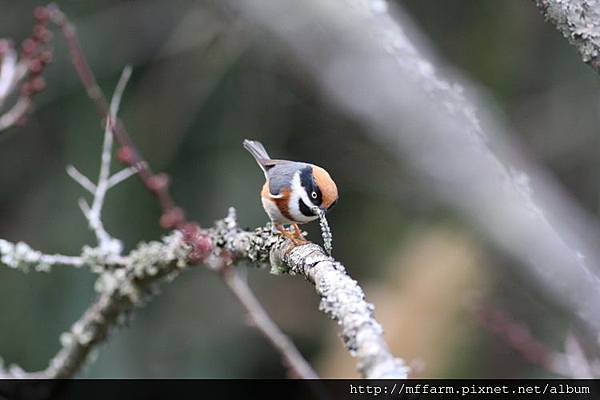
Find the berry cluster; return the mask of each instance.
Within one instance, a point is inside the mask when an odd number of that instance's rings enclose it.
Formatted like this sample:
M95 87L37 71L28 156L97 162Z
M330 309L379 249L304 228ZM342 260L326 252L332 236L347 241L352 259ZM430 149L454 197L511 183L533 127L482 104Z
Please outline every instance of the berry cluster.
M34 15L35 23L32 30L31 35L22 42L19 54L19 64L25 69L20 81L20 91L21 99L27 101L23 103L30 106L32 97L45 89L46 83L42 75L47 65L52 62L53 54L50 44L52 38L52 34L48 28L50 20L50 11L45 7L37 7L34 11ZM5 54L9 51L13 51L12 44L8 41L3 41L0 51L0 55ZM26 122L25 109L19 118L16 122L18 125L22 125Z

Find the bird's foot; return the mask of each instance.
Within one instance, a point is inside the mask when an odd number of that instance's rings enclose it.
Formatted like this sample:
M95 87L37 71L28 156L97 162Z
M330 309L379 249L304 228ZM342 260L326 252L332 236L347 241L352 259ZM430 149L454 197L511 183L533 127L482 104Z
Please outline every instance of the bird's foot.
M293 224L294 232L290 232L281 225L275 225L275 227L280 234L291 241L295 246L303 245L309 243L304 237L300 229L297 224Z
M294 243L297 245L305 244L309 243L309 241L305 239L305 238L302 231L299 227L298 224L293 224L292 227L294 228L295 234L295 239Z

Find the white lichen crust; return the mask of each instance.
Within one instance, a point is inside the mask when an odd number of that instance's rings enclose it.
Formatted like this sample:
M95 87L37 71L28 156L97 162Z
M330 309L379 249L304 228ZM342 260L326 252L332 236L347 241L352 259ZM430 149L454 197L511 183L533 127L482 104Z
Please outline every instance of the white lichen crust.
M559 31L578 51L583 61L600 73L600 0L534 0L536 5L540 10L547 20L554 24Z
M95 285L98 297L94 303L72 327L69 331L62 334L60 340L62 348L42 374L47 378L63 378L72 377L89 358L96 345L104 341L114 327L123 324L134 307L140 306L158 291L158 285L166 279L171 279L187 266L186 260L187 246L181 241L181 232L174 232L159 242L142 243L123 260L124 264L121 268L106 269L101 273Z
M363 377L382 379L406 379L409 369L402 360L393 356L383 338L383 330L381 326L375 319L373 314L374 306L366 302L364 293L356 281L347 274L343 265L327 255L320 246L312 244L295 247L288 252L279 250L275 252L289 268L291 273L301 274L314 284L317 292L321 298L319 309L337 322L341 328L341 337L350 354L358 359L357 368Z

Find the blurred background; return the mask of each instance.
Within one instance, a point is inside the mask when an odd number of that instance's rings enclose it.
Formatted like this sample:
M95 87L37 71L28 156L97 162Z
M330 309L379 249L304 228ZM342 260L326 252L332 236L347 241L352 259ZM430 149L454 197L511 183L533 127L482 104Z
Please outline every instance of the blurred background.
M213 1L57 1L75 23L84 49L104 91L111 93L124 65L135 67L120 114L153 169L171 174L174 196L192 218L207 226L225 215L229 206L236 207L242 227L262 226L267 220L257 197L264 177L241 143L244 138L260 139L274 157L309 161L327 168L339 186L341 199L328 218L334 234L334 254L363 286L394 353L410 362L419 377L456 378L460 377L503 378L556 376L539 364L548 350L562 351L574 321L514 270L520 268L493 248L475 230L429 194L412 173L366 136L359 122L343 118L326 106L308 76L291 60L285 48L267 34L254 32ZM589 213L600 213L600 146L597 129L600 119L598 78L551 25L545 23L532 2L464 0L460 1L407 0L399 2L445 65L442 72L463 74L473 80L519 137L527 155L545 167ZM85 194L64 172L69 163L93 178L98 172L102 134L101 122L83 91L68 60L62 37L55 37L55 62L46 70L47 88L36 100L36 108L25 127L8 130L0 138L0 238L26 242L38 250L75 255L93 239L77 206L77 199ZM243 311L216 275L198 266L163 288L163 294L135 313L129 327L116 330L81 377L105 378L128 377L277 378L286 376L278 354L246 323ZM0 267L0 357L30 370L41 370L59 348L58 339L94 299L94 275L85 270L55 269L52 274L19 272ZM337 326L318 311L318 299L311 285L295 277L273 276L252 266L239 267L276 322L289 334L322 377L355 377L354 363L337 336ZM160 238L159 207L135 178L109 192L104 211L105 228L131 248L138 242ZM33 23L31 13L37 2L0 0L0 36L19 42L29 35ZM516 348L530 337L542 344L530 358ZM313 239L320 241L317 223L306 227Z

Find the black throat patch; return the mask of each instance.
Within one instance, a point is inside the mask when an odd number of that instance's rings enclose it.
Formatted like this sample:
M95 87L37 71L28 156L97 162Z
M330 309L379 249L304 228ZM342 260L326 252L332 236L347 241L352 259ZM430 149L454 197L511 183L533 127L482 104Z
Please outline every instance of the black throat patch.
M315 215L315 213L306 205L304 201L301 198L298 200L299 204L299 208L302 214L307 217L314 217Z

